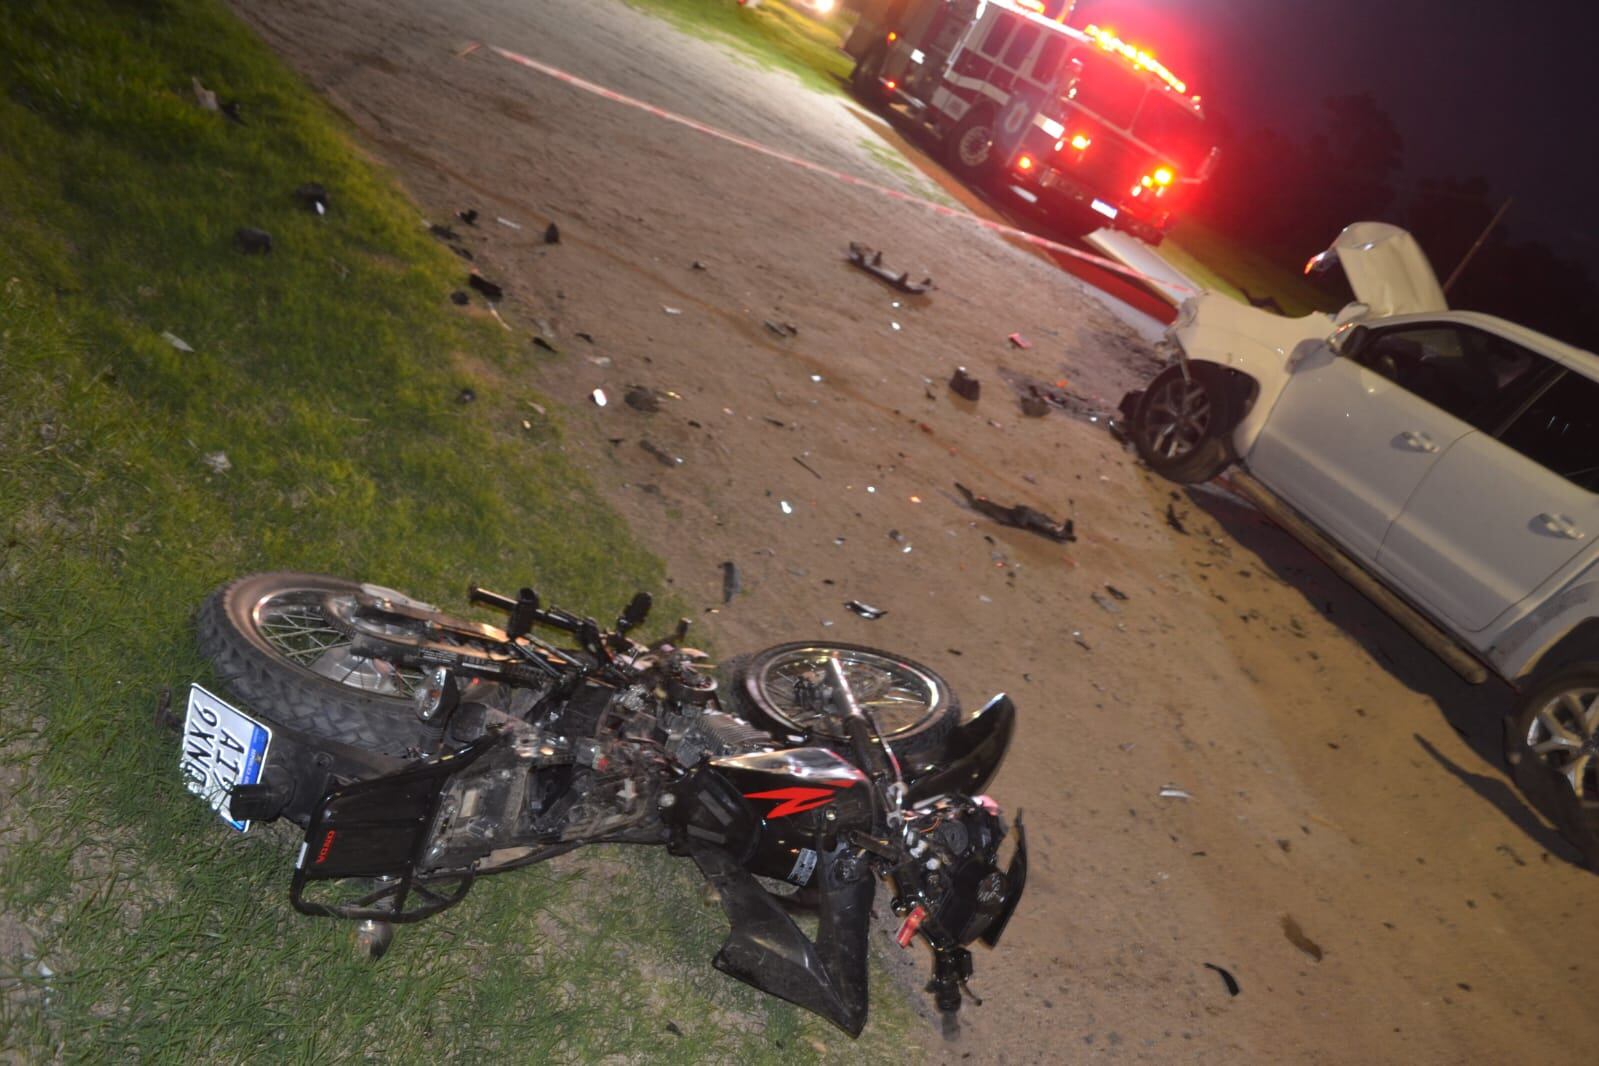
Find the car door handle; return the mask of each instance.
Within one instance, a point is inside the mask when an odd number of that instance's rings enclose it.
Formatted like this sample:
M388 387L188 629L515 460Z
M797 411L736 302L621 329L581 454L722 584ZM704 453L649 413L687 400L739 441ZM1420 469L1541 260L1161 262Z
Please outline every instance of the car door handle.
M1439 452L1439 447L1425 432L1415 431L1403 431L1400 436L1404 443L1414 450L1430 454Z
M1566 539L1579 540L1585 538L1585 533L1577 527L1574 521L1567 516L1547 513L1542 513L1537 518L1546 532Z

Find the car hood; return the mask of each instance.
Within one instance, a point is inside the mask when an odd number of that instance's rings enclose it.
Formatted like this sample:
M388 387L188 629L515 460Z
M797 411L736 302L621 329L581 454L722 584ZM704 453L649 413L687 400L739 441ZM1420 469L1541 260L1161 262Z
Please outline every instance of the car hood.
M1365 221L1351 224L1342 231L1329 249L1311 260L1306 272L1325 268L1336 262L1342 266L1357 300L1368 306L1371 317L1442 311L1448 309L1444 293L1425 254L1409 232L1387 223Z

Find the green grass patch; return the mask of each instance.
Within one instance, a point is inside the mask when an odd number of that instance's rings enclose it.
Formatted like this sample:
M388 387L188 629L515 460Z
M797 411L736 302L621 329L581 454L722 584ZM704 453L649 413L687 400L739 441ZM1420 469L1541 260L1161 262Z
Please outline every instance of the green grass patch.
M1180 271L1214 291L1223 292L1246 303L1248 297L1275 299L1285 315L1299 317L1316 310L1336 311L1341 305L1337 298L1322 291L1305 279L1294 264L1280 262L1247 248L1200 222L1185 218L1178 221L1171 235L1160 247L1159 254Z
M810 87L839 94L853 69L853 61L839 49L856 16L840 11L824 18L802 6L778 0L768 0L753 8L728 0L626 0L633 6L663 17L680 28L696 35L730 44L763 65L792 72Z
M0 487L0 1046L28 1061L589 1061L602 1058L734 1062L889 1055L904 1038L906 1007L885 995L863 1045L852 1045L819 1020L721 977L708 964L723 929L719 914L699 905L694 872L666 856L605 851L485 882L461 908L402 933L379 965L354 961L346 924L297 917L286 903L292 832L229 833L180 786L175 738L151 725L158 692L207 675L193 647L190 614L211 587L252 569L299 568L364 577L458 606L468 578L508 588L534 580L552 600L606 617L637 588L660 589L662 570L563 459L561 428L535 412L518 373L528 349L489 318L452 307L446 296L464 280L460 264L424 233L414 204L355 152L344 129L217 0L20 0L0 6ZM242 106L243 126L195 106L192 77ZM310 180L330 190L328 217L303 211L290 192ZM232 243L240 225L271 232L272 254L246 257ZM225 453L226 473L203 461Z

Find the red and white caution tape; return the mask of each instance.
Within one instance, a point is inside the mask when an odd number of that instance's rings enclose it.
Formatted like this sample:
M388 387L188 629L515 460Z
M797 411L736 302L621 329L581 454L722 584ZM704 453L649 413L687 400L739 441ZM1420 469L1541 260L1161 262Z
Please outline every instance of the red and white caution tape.
M795 167L926 209L936 214L972 224L1143 282L1155 284L1166 290L1197 291L1164 278L1151 276L1115 260L1093 254L1005 224L981 218L968 212L906 193L793 155L634 98L515 52L492 45L488 48L504 59L562 82L580 90L635 109Z

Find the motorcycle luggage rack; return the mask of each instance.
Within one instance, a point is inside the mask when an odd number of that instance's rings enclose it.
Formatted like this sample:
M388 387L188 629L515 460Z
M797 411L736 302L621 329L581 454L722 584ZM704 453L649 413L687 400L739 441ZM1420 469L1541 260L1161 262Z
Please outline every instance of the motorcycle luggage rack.
M384 777L328 790L313 814L291 884L290 899L295 909L307 915L402 923L415 923L457 904L468 894L476 875L472 869L418 873L447 780L502 741L497 736L483 739L456 753ZM319 882L365 880L372 887L352 900L335 902L306 898L307 887Z

